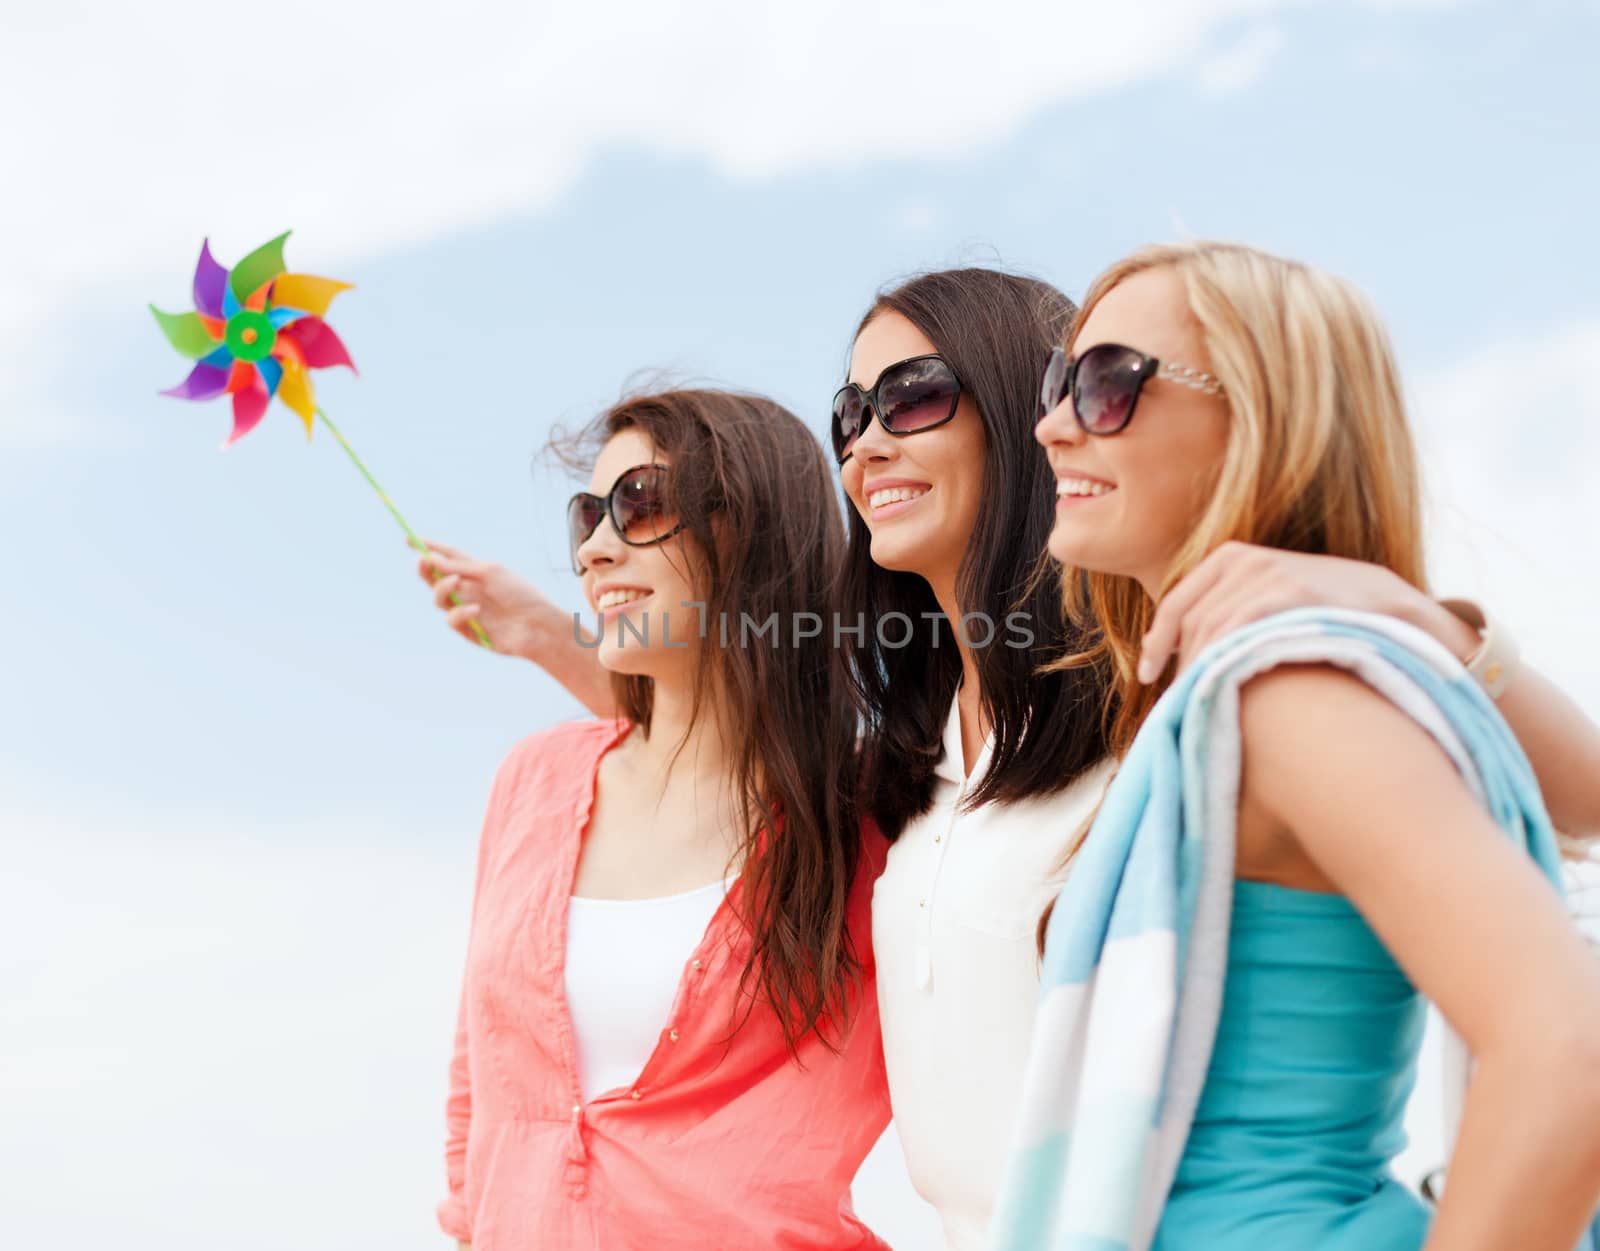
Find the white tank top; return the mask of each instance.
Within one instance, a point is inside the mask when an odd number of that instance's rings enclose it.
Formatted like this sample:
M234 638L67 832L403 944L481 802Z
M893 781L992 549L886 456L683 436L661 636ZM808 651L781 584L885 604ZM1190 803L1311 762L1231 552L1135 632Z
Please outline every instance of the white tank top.
M653 1052L668 1021L684 969L724 897L728 882L717 882L682 894L641 900L611 900L572 896L569 907L565 971L565 991L576 1042L581 1093L585 1102L614 1089L632 1087Z

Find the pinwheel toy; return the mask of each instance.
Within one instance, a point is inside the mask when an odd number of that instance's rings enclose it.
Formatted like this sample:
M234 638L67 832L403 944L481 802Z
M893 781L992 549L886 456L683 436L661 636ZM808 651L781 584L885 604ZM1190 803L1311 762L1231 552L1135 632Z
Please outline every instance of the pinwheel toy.
M310 371L344 365L355 371L354 363L340 338L323 319L332 299L351 285L332 279L286 271L282 250L289 231L247 254L230 272L219 264L204 241L193 281L194 312L167 314L151 305L151 311L174 349L195 363L185 381L160 393L193 401L209 401L224 395L232 396L233 428L222 446L228 448L260 424L274 396L300 416L310 439L316 419L321 419L419 551L427 553L426 545L418 538L338 428L316 402ZM476 619L469 624L481 645L493 646Z

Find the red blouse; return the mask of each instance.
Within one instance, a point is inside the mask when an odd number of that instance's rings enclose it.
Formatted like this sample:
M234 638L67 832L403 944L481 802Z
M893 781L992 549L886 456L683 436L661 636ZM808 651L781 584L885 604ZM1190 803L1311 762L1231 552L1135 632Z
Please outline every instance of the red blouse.
M762 999L729 1041L730 1028L749 1002L738 999L738 981L751 943L728 901L723 901L687 965L653 1053L631 1087L613 1089L585 1104L580 1093L573 1033L564 995L567 906L593 804L600 757L628 733L628 722L567 723L527 738L512 750L497 772L482 833L469 946L447 1101L449 1195L437 1209L443 1231L484 1251L576 1249L694 1251L887 1249L854 1215L849 1188L858 1167L890 1119L870 947L870 898L887 846L872 828L850 900L849 922L865 980L852 1002L851 1029L835 1053L810 1033L791 1059L777 1019Z

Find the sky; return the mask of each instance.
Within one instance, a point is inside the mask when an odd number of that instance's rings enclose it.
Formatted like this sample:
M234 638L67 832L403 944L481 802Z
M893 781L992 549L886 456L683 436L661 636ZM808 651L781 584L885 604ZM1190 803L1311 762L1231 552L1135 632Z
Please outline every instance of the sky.
M575 609L561 518L571 482L536 459L553 426L581 423L643 377L706 381L772 393L822 433L856 322L880 286L921 268L1003 263L1081 294L1098 269L1142 242L1182 237L1237 238L1324 265L1360 284L1386 318L1402 364L1427 479L1434 588L1481 599L1514 630L1526 656L1600 717L1600 522L1588 501L1600 455L1599 137L1600 12L1582 2L1127 0L1118 5L930 3L456 6L282 3L265 12L187 3L27 5L0 0L0 112L0 170L0 525L11 540L0 625L0 941L1 1235L66 1247L399 1249L436 1247L444 1084L478 825L494 766L517 738L578 711L536 668L471 649L442 627L397 527L324 430L312 442L284 408L226 454L227 410L157 396L185 374L145 308L184 309L202 237L226 264L287 228L290 267L355 282L330 313L361 372L318 375L319 398L419 532L508 564ZM890 1139L857 1186L857 1206L900 1248L932 1245L930 1217L907 1188ZM1411 1172L1437 1148L1422 1107Z

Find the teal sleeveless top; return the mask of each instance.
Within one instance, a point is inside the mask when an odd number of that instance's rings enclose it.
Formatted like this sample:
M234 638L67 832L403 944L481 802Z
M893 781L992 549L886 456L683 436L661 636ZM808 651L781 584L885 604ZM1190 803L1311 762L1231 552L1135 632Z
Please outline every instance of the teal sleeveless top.
M1430 1219L1425 1205L1389 1173L1388 1163L1405 1143L1402 1119L1412 1085L1425 1016L1424 1001L1353 906L1342 897L1241 880L1235 882L1227 973L1215 1047L1189 1139L1155 1241L1155 1251L1419 1251Z

